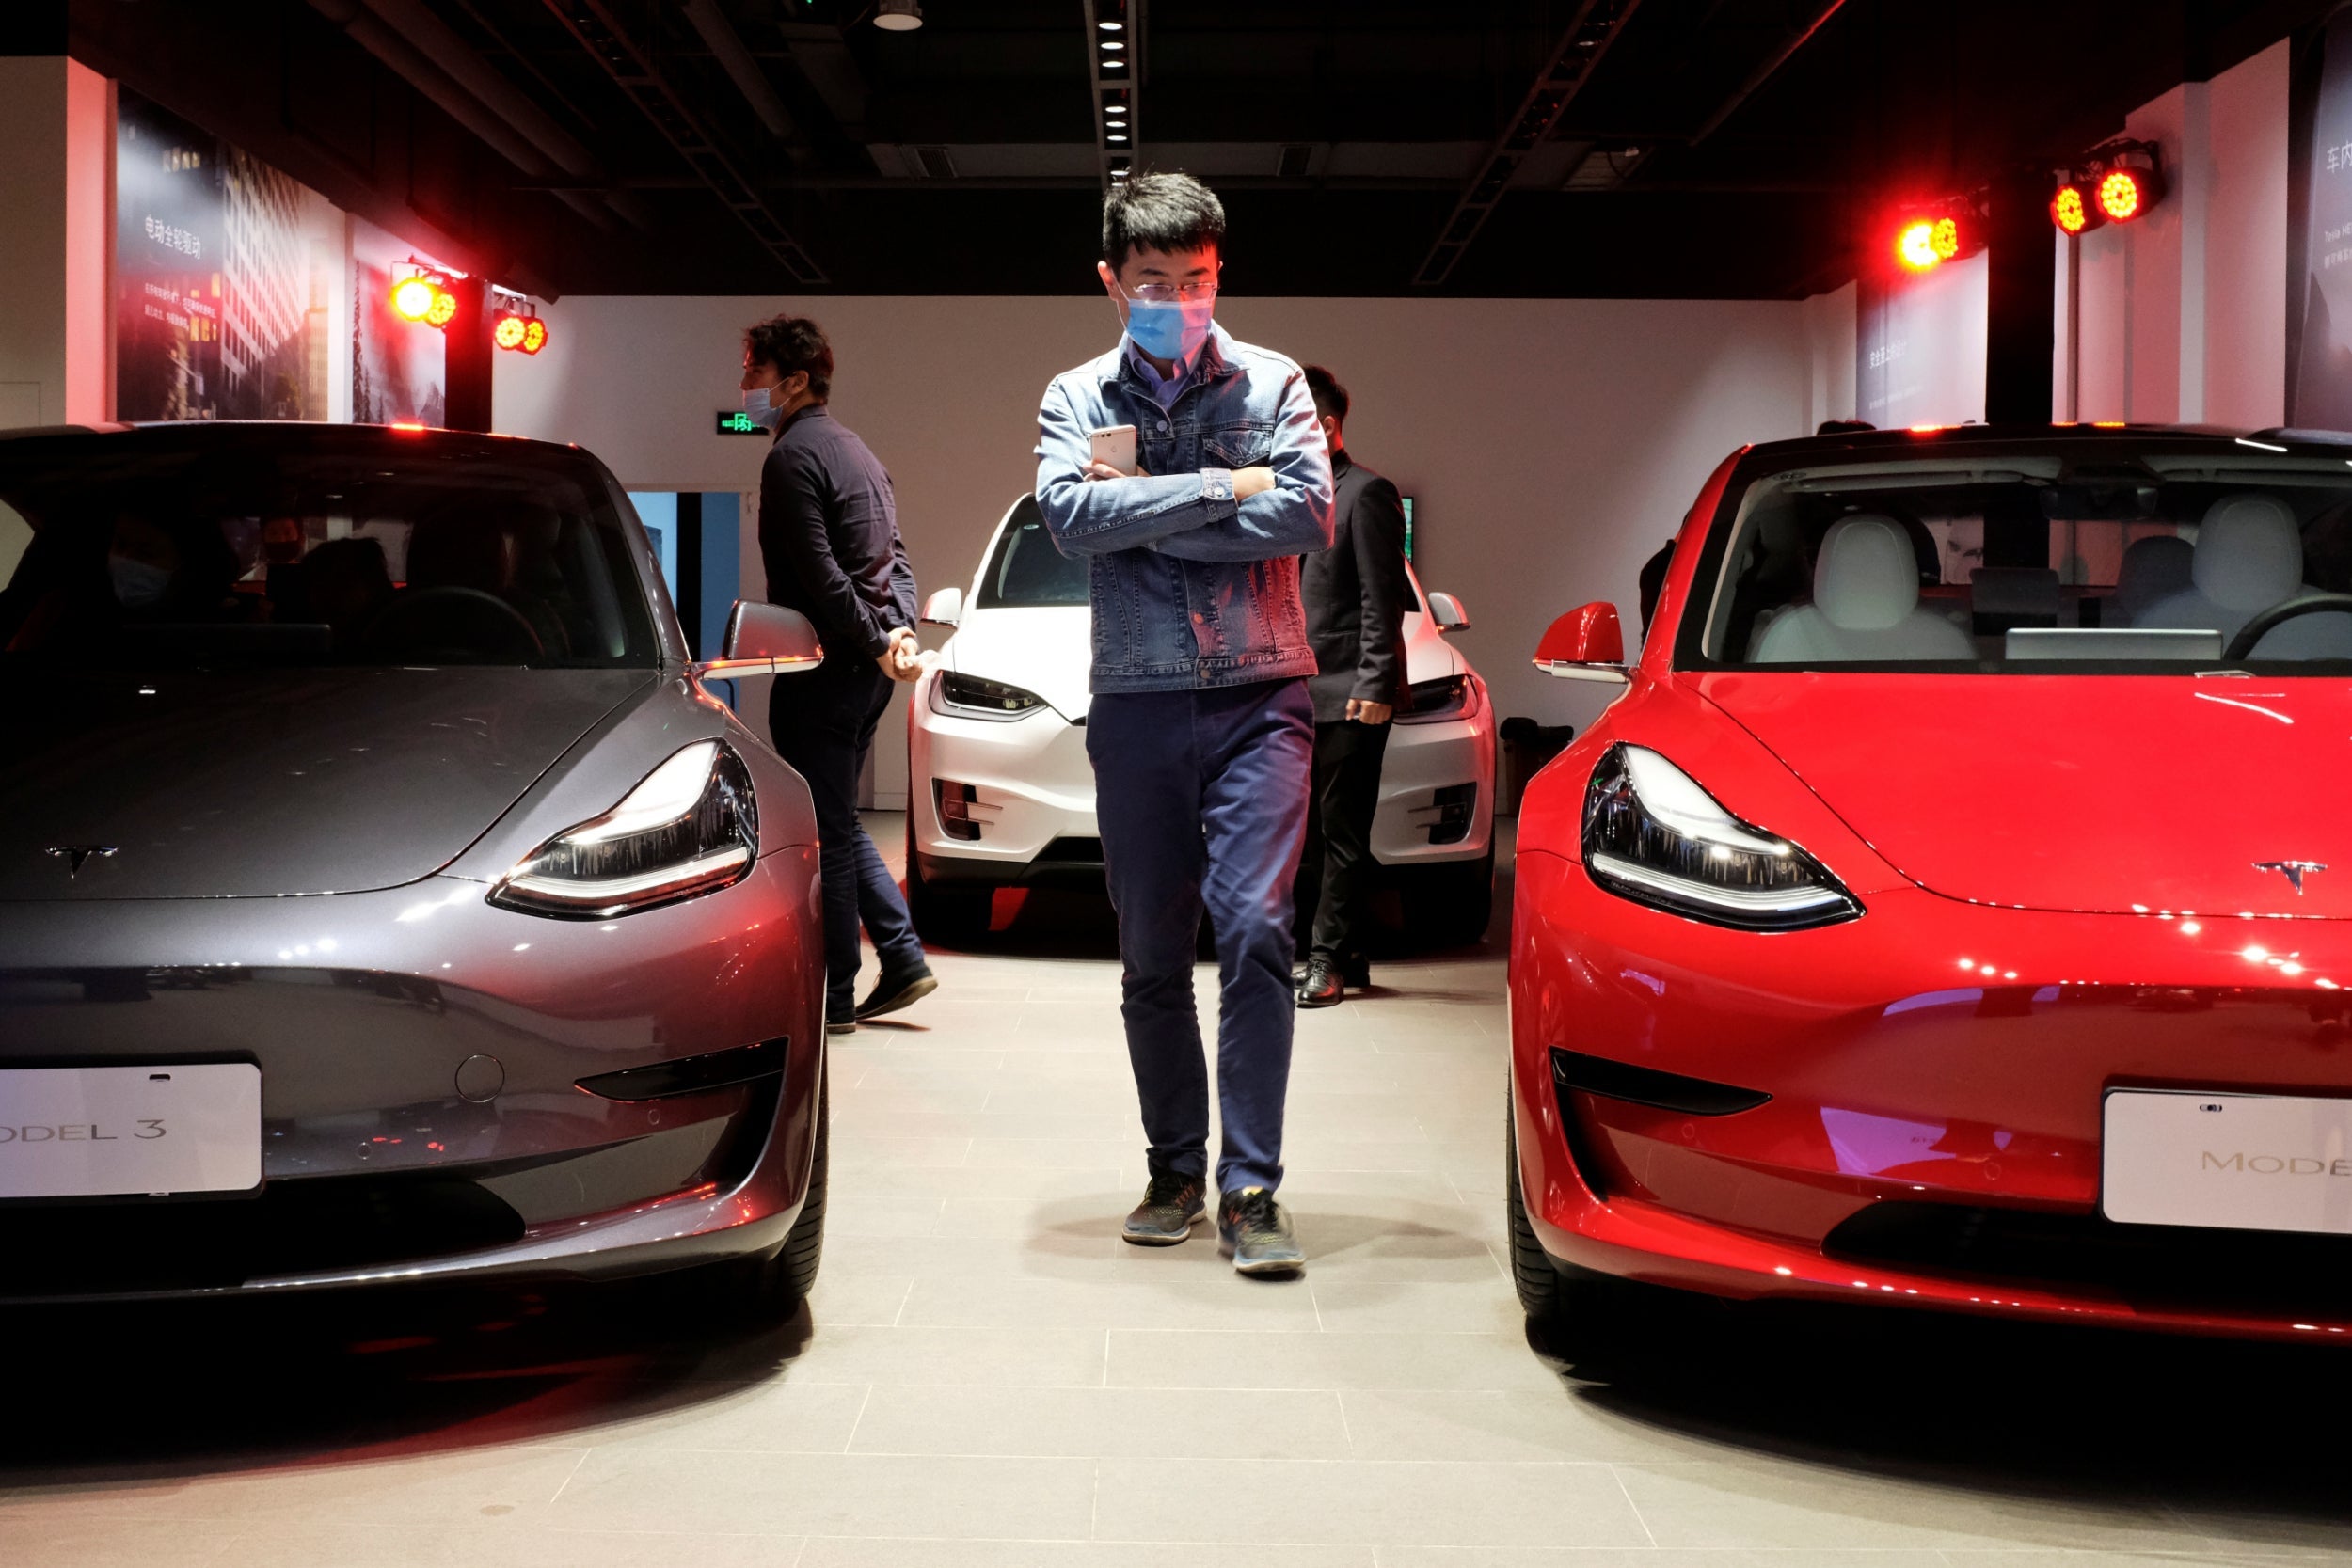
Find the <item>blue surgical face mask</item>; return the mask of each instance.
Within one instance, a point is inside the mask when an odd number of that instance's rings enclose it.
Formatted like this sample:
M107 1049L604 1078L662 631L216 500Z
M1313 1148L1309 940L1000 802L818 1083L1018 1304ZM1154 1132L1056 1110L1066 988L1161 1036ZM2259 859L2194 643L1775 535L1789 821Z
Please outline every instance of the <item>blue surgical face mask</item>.
M164 597L171 583L171 574L166 569L120 554L109 554L108 568L117 600L127 609L151 608Z
M1145 355L1156 358L1187 362L1212 334L1215 295L1192 300L1159 302L1126 297L1126 334Z
M742 391L742 409L755 423L771 432L779 428L785 416L782 409L773 404L771 388L761 388Z

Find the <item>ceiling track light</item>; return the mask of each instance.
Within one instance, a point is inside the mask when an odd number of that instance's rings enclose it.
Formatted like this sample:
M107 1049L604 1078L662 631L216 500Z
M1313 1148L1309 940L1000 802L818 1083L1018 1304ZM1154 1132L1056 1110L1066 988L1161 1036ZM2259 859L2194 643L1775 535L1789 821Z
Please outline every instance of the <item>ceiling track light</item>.
M879 30L903 32L919 29L925 23L920 0L879 0L873 24Z

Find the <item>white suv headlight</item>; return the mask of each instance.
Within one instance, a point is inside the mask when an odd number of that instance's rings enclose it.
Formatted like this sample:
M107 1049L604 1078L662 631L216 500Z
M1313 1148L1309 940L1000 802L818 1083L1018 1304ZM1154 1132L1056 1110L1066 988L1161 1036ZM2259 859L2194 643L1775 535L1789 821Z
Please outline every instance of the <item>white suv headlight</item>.
M1735 818L1692 779L1654 751L1621 743L1605 753L1588 786L1581 836L1584 863L1596 883L1618 896L1703 922L1754 931L1798 930L1858 918L1865 910L1822 865L1801 847Z
M490 903L523 912L563 918L596 919L631 913L727 887L747 875L757 856L756 808L749 770L730 746L710 739L685 747L659 767L608 812L554 836L509 872L490 892Z

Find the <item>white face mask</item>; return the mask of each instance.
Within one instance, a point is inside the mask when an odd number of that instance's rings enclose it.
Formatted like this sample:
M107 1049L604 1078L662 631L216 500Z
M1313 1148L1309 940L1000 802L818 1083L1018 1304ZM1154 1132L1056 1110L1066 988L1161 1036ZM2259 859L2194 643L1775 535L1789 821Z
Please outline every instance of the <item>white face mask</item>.
M746 415L762 427L771 432L779 428L785 417L784 411L773 404L771 388L761 388L742 391L742 408Z
M159 602L169 589L171 573L151 563L118 554L109 554L108 568L117 600L126 608L135 609L148 608Z

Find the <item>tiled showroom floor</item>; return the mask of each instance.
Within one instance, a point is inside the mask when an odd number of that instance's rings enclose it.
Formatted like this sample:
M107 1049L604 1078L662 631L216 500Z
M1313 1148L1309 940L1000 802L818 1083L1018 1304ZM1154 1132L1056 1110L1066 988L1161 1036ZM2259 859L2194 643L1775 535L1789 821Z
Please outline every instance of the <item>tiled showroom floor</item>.
M800 1322L762 1335L709 1327L691 1289L18 1315L0 1406L0 1565L232 1564L240 1568L823 1568L1261 1562L1332 1568L1971 1568L2352 1560L2352 1486L2340 1419L2352 1376L2332 1355L1886 1316L1764 1315L1693 1304L1645 1309L1620 1366L1569 1375L1531 1346L1501 1266L1502 950L1380 965L1381 993L1300 1019L1286 1192L1313 1262L1298 1282L1243 1282L1202 1239L1170 1252L1126 1248L1110 1232L1139 1186L1139 1132L1118 1026L1105 911L1069 900L975 953L938 956L943 990L898 1022L835 1040L834 1206L821 1284Z

